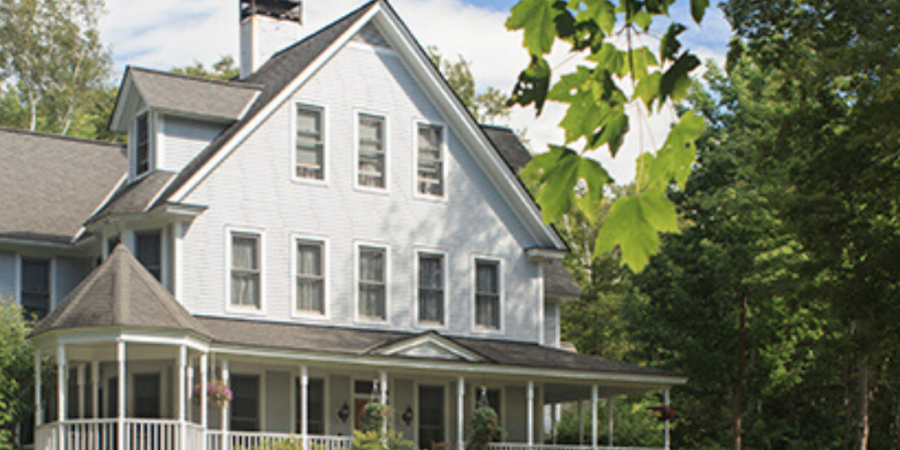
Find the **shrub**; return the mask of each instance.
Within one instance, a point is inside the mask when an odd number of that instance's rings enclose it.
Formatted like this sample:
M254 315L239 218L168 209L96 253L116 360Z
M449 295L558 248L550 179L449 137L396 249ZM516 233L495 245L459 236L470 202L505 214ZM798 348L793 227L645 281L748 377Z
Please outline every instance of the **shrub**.
M302 437L293 437L292 438L279 440L268 441L256 446L251 450L304 450ZM311 442L309 450L326 450L324 446L313 444ZM240 447L236 447L235 450L247 450Z
M17 425L34 411L34 350L27 336L31 329L30 321L25 318L24 310L11 299L0 299L0 449L15 448L14 438Z
M467 450L487 450L490 443L499 441L505 432L499 425L499 418L495 410L488 406L480 406L474 411L471 423L471 432L467 444Z
M364 409L360 424L360 428L364 433L373 431L381 433L385 428L386 421L391 413L387 405L372 401L368 403Z
M393 430L384 433L380 428L369 432L355 431L352 439L350 450L419 450L417 446L411 441L404 439L403 435Z

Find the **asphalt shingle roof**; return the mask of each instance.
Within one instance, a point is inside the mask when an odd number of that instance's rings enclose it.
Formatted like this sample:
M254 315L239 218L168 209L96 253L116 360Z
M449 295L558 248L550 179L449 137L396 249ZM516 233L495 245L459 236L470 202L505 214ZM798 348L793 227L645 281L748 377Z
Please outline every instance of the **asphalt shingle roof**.
M100 210L95 213L88 221L90 223L112 215L139 213L145 212L159 193L176 174L175 172L161 171L155 171L136 181L119 189Z
M5 193L0 198L0 237L66 243L71 242L85 221L112 191L124 175L126 168L125 148L120 145L0 128L0 192Z
M134 67L129 67L129 73L142 97L150 108L160 110L220 119L226 121L237 121L260 91L260 87L247 83L219 81Z
M124 245L119 244L111 255L71 292L57 308L35 325L32 336L60 329L124 326L142 328L185 330L208 336L205 326L190 314L135 258Z

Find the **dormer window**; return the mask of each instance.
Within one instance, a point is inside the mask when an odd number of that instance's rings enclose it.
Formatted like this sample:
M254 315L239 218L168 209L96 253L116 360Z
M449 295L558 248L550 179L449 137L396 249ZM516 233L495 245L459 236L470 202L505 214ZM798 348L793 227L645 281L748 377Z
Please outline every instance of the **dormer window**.
M144 113L136 117L135 130L134 175L139 176L150 170L150 160L149 125L148 114Z

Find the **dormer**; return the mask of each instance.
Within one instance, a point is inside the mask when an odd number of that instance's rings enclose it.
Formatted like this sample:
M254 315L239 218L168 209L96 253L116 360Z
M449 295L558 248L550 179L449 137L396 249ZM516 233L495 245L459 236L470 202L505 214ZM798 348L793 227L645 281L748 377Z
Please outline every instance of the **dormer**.
M111 131L128 134L128 180L132 182L156 171L178 172L230 125L243 117L259 94L260 87L246 83L219 81L128 67L110 124Z

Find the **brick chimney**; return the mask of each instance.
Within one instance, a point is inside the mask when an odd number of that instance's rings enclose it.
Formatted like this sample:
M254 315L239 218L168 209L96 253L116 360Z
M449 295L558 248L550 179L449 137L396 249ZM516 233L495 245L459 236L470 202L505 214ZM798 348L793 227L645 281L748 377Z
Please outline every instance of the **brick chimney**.
M246 79L268 60L274 54L300 40L301 26L302 5L300 0L240 0L240 30L241 48L240 63L241 79Z

